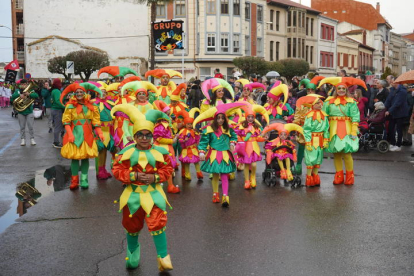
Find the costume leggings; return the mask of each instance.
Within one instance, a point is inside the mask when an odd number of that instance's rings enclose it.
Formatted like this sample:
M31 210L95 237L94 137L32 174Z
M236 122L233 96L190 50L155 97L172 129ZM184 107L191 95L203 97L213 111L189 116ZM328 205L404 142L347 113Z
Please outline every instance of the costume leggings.
M256 177L256 175L257 163L255 162L251 164L246 164L244 168L244 175L245 181L247 181L251 180L251 178L254 178ZM250 174L250 170L251 170L251 174Z
M223 174L213 173L213 177L212 181L213 191L214 193L218 193L219 181L219 177L221 177L223 195L228 195L228 190L229 184L228 179L229 181L229 174Z
M303 161L304 155L305 145L299 143L298 145L297 156L297 164L300 165L302 164L302 159Z
M352 154L350 153L334 153L334 165L337 172L343 171L343 160L345 165L346 171L353 171L353 161Z
M186 177L191 177L190 170L190 164L192 163L182 163L183 166L185 170L185 173ZM200 172L201 171L200 168L200 164L198 163L194 163L196 171L196 172Z
M88 173L89 167L89 159L83 159L81 160L72 160L71 165L71 172L72 176L77 176L79 171L79 161L81 161L81 173L85 175L89 174Z

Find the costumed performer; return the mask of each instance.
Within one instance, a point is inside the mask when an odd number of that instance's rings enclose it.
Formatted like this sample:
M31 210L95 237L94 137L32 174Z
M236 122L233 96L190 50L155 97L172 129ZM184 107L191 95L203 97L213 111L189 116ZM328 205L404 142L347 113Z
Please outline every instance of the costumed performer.
M227 103L231 103L234 97L234 92L232 87L229 83L222 79L216 78L211 78L204 81L201 86L202 91L206 99L202 103L200 107L201 113L206 112L209 108L214 107ZM224 88L228 91L230 95L226 95Z
M211 108L198 116L193 123L194 128L198 123L213 120L213 122L203 131L200 142L198 146L200 160L205 162L201 165L201 170L208 173L212 173L213 199L214 204L220 202L218 187L219 185L219 177L221 180L223 193L222 200L222 207L229 207L229 196L228 192L229 184L229 174L235 172L236 168L235 160L232 153L234 150L237 139L237 135L232 128L230 128L227 116L236 110L245 105L245 103L231 103L227 104L223 104Z
M148 110L152 110L153 109L153 105L148 101L149 95L149 94L153 94L156 92L156 88L152 83L145 81L133 81L127 83L122 86L121 93L124 94L126 90L127 91L131 91L132 89L132 95L135 99L135 101L131 104L134 106L142 113L145 114Z
M241 119L239 124L235 129L236 133L241 140L237 142L236 150L237 154L236 156L238 163L245 164L244 169L244 176L245 180L244 189L256 188L256 176L257 162L262 160L260 149L258 142L263 142L266 140L261 135L262 130L261 125L256 119L256 114L261 114L266 122L269 123L269 116L263 106L252 104L245 102L246 106L240 107L243 109L245 118Z
M104 67L99 70L97 75L98 77L99 78L102 73L106 73L111 76L113 77L113 82L119 83L124 80L124 77L129 74L131 74L135 76L138 76L138 73L135 71L131 69L126 67L112 66L107 66L105 67Z
M179 161L181 162L184 169L184 176L185 180L191 181L190 164L194 164L196 169L197 177L199 179L203 179L203 175L200 169L200 163L199 152L197 147L200 141L200 133L193 128L194 117L196 112L200 113L200 110L197 108L192 108L189 113L183 110L181 113L184 120L185 127L181 129L178 135L178 140L180 144L182 149L179 157Z
M352 153L358 151L359 147L359 141L357 136L360 117L359 110L357 104L350 94L347 88L351 85L358 85L365 86L362 80L345 77L330 77L321 81L320 86L324 83L330 83L335 85L335 91L333 92L333 96L327 98L323 107L323 111L329 116L330 134L330 141L327 150L334 154L334 163L336 171L333 183L336 185L345 183L347 185L354 185L354 174ZM346 170L346 178L344 181L343 162L344 162Z
M116 179L122 182L125 188L119 200L120 206L120 210L123 214L122 224L126 231L127 248L126 267L130 269L134 269L138 267L140 262L140 245L138 241L139 235L143 227L145 221L153 239L156 248L157 254L158 267L161 272L173 269L170 256L167 250L166 226L167 222L167 205L170 205L160 184L167 180L173 174L173 169L171 165L168 151L163 148L152 145L152 141L154 128L154 122L147 120L145 116L132 106L123 104L114 107L111 113L120 112L127 114L133 124L133 130L135 143L123 149L116 157L112 170ZM166 115L161 112L152 110L153 120Z
M303 128L295 124L290 123L286 124L280 123L274 123L264 128L262 135L264 135L268 132L272 130L276 130L280 136L272 140L265 145L266 155L266 160L267 164L271 164L271 161L276 158L280 169L280 179L286 179L289 181L293 181L293 176L291 170L291 159L294 163L297 160L296 151L294 143L288 139L289 137L289 133L293 131L300 132L303 136Z
M174 70L166 69L156 69L154 70L146 71L145 78L147 78L150 76L160 79L160 84L157 88L157 96L156 100L160 100L166 103L166 104L170 104L170 99L171 93L176 89L176 85L173 81L169 80L174 77L177 77L182 78L182 74Z
M75 83L68 86L61 94L60 101L63 104L64 99L68 93L76 93L70 99L66 105L65 110L62 117L62 121L65 128L66 132L63 138L63 146L61 150L62 157L72 160L71 165L71 182L70 189L73 190L79 188L79 160L81 164L81 177L80 184L81 188L86 189L89 187L88 182L89 158L94 158L98 156L98 149L93 128L101 141L105 140L104 136L101 130L100 114L98 107L90 101L90 95L86 95L86 91L90 89L96 90L102 98L102 92L95 86L89 83L85 83L79 84Z
M268 99L268 103L266 103L264 107L268 111L269 119L271 120L276 119L280 119L284 120L288 123L293 117L294 111L287 102L288 98L288 86L285 84L280 84L277 86L272 88L267 95ZM281 99L282 94L283 96L283 103Z
M305 154L305 163L307 167L306 185L307 187L320 186L320 179L318 171L323 161L324 148L328 147L329 139L329 123L327 114L321 110L323 106L323 102L318 94L310 94L301 98L297 102L297 108L300 108L306 105L312 109L306 114L303 129L306 146Z

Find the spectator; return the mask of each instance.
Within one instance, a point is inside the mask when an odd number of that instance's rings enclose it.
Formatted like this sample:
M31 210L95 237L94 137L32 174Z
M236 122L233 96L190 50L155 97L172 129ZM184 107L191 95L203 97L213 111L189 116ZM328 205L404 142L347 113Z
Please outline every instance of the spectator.
M233 88L234 89L235 84L235 80L237 80L233 77L230 77L228 82Z
M340 69L339 76L340 77L346 77L347 75L346 71L343 69L341 71Z
M49 134L50 133L52 133L53 129L53 119L51 113L51 92L50 85L48 81L46 81L43 86L43 87L41 91L41 95L44 100L45 112L45 114L48 119Z
M375 103L380 101L381 102L385 103L386 100L389 94L389 90L386 88L388 85L387 81L383 80L379 80L377 83L377 91L372 94L373 101L372 105L373 107Z
M224 79L224 76L220 73L220 69L218 68L216 68L214 72L215 73L214 78L219 78Z
M378 124L382 124L385 122L386 116L385 117L386 110L385 106L383 102L378 102L374 104L374 110L372 114L370 116L368 120L369 123Z
M357 103L358 108L360 113L360 122L359 127L364 129L364 130L368 129L368 125L366 117L367 113L366 112L366 107L368 104L368 99L365 97L363 97L361 89L358 88L353 91L352 92L350 88L349 90L352 97L353 95L353 97Z
M386 116L389 118L388 133L388 139L391 145L390 147L390 151L401 151L402 139L402 131L404 119L408 116L407 92L405 87L394 82L394 76L390 75L387 78L387 80L391 86L389 95L385 103L385 107L387 108ZM396 138L396 132L397 134L397 141Z
M191 108L198 107L196 108L200 108L200 104L201 102L204 98L204 96L201 90L200 83L201 83L199 79L195 80L193 85L192 86L188 97L188 101Z
M404 119L403 126L403 140L402 145L405 146L412 146L412 136L408 131L410 124L411 115L413 111L414 98L413 96L414 86L409 86L407 90L407 95L408 113L409 115Z
M54 133L54 138L53 147L56 148L61 148L62 146L61 142L60 141L61 132L63 131L62 118L63 113L65 109L65 107L60 101L61 92L62 84L60 79L57 78L53 80L51 95L51 114L53 119Z
M237 70L239 69L233 69L232 72L233 76L235 79L236 81L241 75L241 73Z

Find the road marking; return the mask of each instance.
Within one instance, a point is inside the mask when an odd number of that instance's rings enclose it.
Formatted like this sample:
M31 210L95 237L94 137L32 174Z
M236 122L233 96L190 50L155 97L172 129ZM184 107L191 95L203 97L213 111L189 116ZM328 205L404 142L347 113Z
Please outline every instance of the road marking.
M17 133L4 147L0 149L0 155L2 155L14 142L18 137L19 135L19 133Z

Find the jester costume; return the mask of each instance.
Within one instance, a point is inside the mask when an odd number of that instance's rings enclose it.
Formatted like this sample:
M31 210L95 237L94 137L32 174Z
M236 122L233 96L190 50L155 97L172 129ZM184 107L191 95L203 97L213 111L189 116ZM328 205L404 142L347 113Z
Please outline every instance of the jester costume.
M154 95L157 89L152 83L145 81L136 81L138 80L127 81L136 77L131 77L126 79L120 84L122 85L121 94L123 96L127 93L132 95L133 98L135 98L135 101L131 103L133 106L137 108L140 112L144 114L148 111L153 109L153 108L152 104L148 101L148 98L152 95ZM139 101L138 93L145 93L146 99L145 101Z
M234 91L232 87L229 83L222 79L216 78L211 78L207 80L206 80L202 83L201 88L203 93L206 98L202 103L200 107L201 113L203 113L209 109L211 107L216 107L220 105L225 104L222 98L216 98L216 102L213 104L211 100L214 94L220 89L225 89L230 93L231 99L227 98L224 94L223 98L226 98L226 103L231 103L234 98Z
M274 103L272 104L266 103L264 106L267 111L268 111L269 119L271 120L275 119L279 119L284 120L284 117L288 117L288 121L292 120L293 118L294 111L287 102L288 98L288 89L287 85L283 84L279 84L278 86L274 87L270 90L267 97L272 99ZM284 101L282 103L280 100L282 93L284 97Z
M88 182L89 158L94 158L98 156L98 147L95 138L94 128L101 140L104 140L104 136L101 130L100 114L97 106L90 101L90 95L84 94L83 101L78 101L76 97L72 96L68 102L62 117L62 122L65 128L66 132L63 138L63 146L61 150L62 157L72 160L71 167L72 179L70 189L77 189L79 186L79 160L81 160L81 188L87 189L89 187ZM95 85L88 83L83 83L80 85L76 83L70 85L62 92L60 100L62 104L68 93L72 93L81 89L85 94L87 90L101 91Z
M360 118L360 113L357 104L353 98L346 96L337 96L333 96L326 99L322 110L329 116L330 134L330 141L327 150L334 154L334 163L336 172L333 184L344 184L350 185L354 184L354 178L352 153L358 151L359 147L359 142L357 137ZM337 90L340 85L346 88L350 85L358 84L357 79L349 78L338 78L342 81L335 85ZM334 84L337 78L325 78L321 82L326 82ZM346 171L346 178L344 183L344 175L342 160L344 160Z
M157 78L157 79L168 78L168 83L164 84L165 85L161 84L161 85L157 87L157 95L156 100L160 100L166 103L166 104L170 104L171 100L170 97L172 93L176 88L176 84L172 81L170 81L171 78L176 77L182 78L182 74L178 72L173 70L165 69L156 69L154 70L146 71L145 78L147 78L150 76ZM161 82L163 82L162 79Z
M165 194L160 184L168 179L173 173L168 151L163 148L152 145L146 150L138 149L136 145L132 144L119 152L113 166L113 173L116 179L122 182L125 188L119 200L120 206L120 210L123 214L122 224L127 232L127 250L126 267L132 269L137 268L140 261L140 245L138 241L139 235L145 221L153 239L156 248L157 254L158 267L161 272L173 269L170 257L167 250L166 226L167 222L167 205L170 206L168 202ZM133 124L133 133L135 134L142 130L147 130L152 132L154 126L153 122L147 121L145 116L137 110L128 105L115 106L115 111L122 110L123 113L127 114ZM154 182L149 185L140 181L138 173L150 174L154 176ZM157 116L165 116L160 112L155 110Z
M138 73L130 68L117 66L108 66L101 68L98 72L98 79L102 73L106 73L111 76L112 76L114 81L117 82L121 82L124 78L126 75L131 74L135 76L138 76Z

